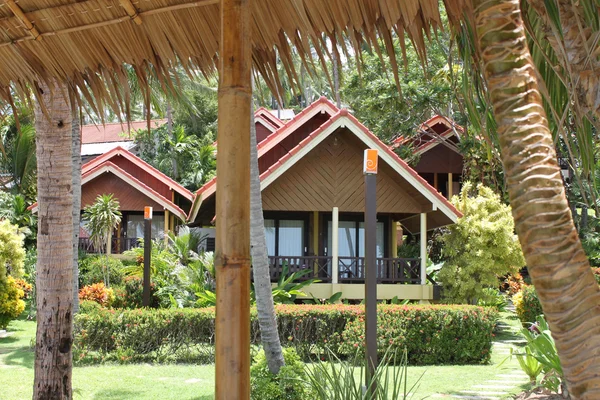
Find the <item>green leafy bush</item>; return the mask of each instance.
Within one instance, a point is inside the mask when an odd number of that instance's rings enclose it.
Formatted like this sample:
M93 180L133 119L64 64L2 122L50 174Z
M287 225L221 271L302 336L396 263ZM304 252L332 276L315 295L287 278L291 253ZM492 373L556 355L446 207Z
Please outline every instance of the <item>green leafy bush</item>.
M23 247L24 236L19 231L17 226L10 224L8 220L0 220L0 329L6 328L9 322L19 316L26 306L22 300L24 293L17 285L14 278L23 276L23 265L25 257L25 251Z
M79 272L79 281L80 287L102 282L105 284L106 276L108 273L108 280L111 286L116 286L121 285L123 278L123 264L119 259L103 256L91 256L80 259Z
M286 348L283 352L285 363L277 375L270 372L268 367L266 358L263 349L255 355L250 371L251 379L251 400L303 400L312 398L313 395L311 387L308 383L307 375L304 364L293 348Z
M75 346L81 359L85 359L94 354L106 359L116 359L118 352L126 357L127 361L143 361L180 360L183 356L187 362L212 362L215 335L214 326L214 308L198 309L177 309L95 310L90 313L79 313L75 320ZM488 361L492 334L496 313L493 309L470 306L414 306L382 305L378 307L379 317L379 344L381 349L402 350L407 347L409 351L409 362L421 364L465 363L484 363ZM277 305L276 310L279 327L280 338L286 347L293 347L302 359L308 360L317 355L331 351L337 356L345 358L364 348L364 306L339 305ZM251 315L251 343L260 344L259 327L255 309Z
M0 329L5 329L10 321L15 319L25 310L25 303L22 299L24 295L23 290L19 289L13 277L9 276L5 279L0 281Z
M114 293L115 297L112 306L115 308L122 308L133 309L142 307L143 301L143 279L136 276L128 276L123 279L123 284L120 286L114 287ZM159 307L159 300L156 295L156 286L152 281L150 284L150 295L151 299L150 303L150 307L155 308Z
M498 287L498 278L510 273L516 273L525 263L520 244L514 232L514 223L510 207L502 203L498 195L489 188L479 184L476 189L476 196L472 198L473 184L466 182L459 196L453 197L452 202L463 215L455 224L450 226L442 239L444 244L443 253L444 265L437 276L444 289L444 295L450 302L475 304L482 295L484 288Z
M506 307L508 304L506 296L501 293L498 289L492 288L485 288L481 296L478 301L478 305L484 307L494 307L497 311L502 312L506 311Z
M526 324L535 322L538 316L544 314L534 286L530 285L523 285L522 290L513 297L513 303L515 306L516 312L518 317L524 325Z
M383 357L386 351L396 352L406 348L409 363L414 365L486 363L490 360L492 335L497 315L494 310L477 307L459 307L443 306L437 307L379 306L378 311L378 342L379 358ZM363 355L366 344L365 340L364 315L360 316L347 324L341 336L341 353L351 354L357 351Z

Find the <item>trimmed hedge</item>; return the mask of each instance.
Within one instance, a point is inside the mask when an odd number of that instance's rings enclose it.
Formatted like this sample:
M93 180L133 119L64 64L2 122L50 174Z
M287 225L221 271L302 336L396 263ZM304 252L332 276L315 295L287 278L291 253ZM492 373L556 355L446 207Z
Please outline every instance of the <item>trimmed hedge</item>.
M139 361L212 362L214 357L214 308L182 309L93 310L87 314L81 313L76 316L75 327L74 359L79 362L114 361L122 362ZM417 306L379 305L378 311L379 347L384 351L389 348L401 350L407 347L410 363L423 365L469 363L485 363L489 361L493 328L498 314L493 309L471 306ZM341 358L352 356L364 348L364 307L347 305L278 305L276 309L281 339L284 346L293 347L304 360L323 354L329 349ZM261 342L256 311L252 310L251 319L251 342L256 345Z

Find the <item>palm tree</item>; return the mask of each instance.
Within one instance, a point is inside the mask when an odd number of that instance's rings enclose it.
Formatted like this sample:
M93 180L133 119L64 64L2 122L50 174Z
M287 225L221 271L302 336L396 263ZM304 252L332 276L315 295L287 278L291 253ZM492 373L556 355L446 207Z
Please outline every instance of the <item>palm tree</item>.
M508 189L517 231L532 279L554 336L570 394L576 399L600 399L600 360L597 355L600 342L598 331L600 324L600 291L592 273L571 216L557 160L554 144L538 86L535 67L529 51L518 0L474 0L474 12L480 53L485 77L497 127Z
M256 130L254 120L254 114L253 109L251 113L250 173L250 215L251 223L250 230L252 267L257 310L262 342L270 372L277 374L280 368L285 364L278 332L271 284L266 242L259 175L256 136Z
M0 130L0 171L4 170L9 177L8 181L4 180L0 181L0 186L7 190L28 196L31 201L35 196L36 163L35 128L32 124L27 123L21 124L18 130L13 122L3 126Z
M94 203L85 207L83 217L86 222L86 226L90 232L90 238L95 248L101 252L104 247L105 253L107 258L111 251L112 235L112 231L117 227L121 220L121 213L119 210L119 202L115 199L113 194L104 194L98 196ZM105 271L105 282L106 286L110 286L109 279L109 272L107 268Z
M72 164L72 169L71 173L72 177L73 193L73 207L72 211L73 219L73 312L76 313L79 311L79 266L78 264L79 250L80 219L81 215L81 170L82 166L81 153L81 135L79 115L77 108L74 107L73 112L72 135L72 154L71 158Z
M44 103L44 111L38 102L35 108L35 123L37 133L38 196L39 212L36 286L37 324L33 399L72 399L72 354L71 350L72 340L73 300L72 287L72 248L72 194L71 163L72 121L71 106L64 96L68 91L67 87L53 80L41 83L38 89L39 100Z

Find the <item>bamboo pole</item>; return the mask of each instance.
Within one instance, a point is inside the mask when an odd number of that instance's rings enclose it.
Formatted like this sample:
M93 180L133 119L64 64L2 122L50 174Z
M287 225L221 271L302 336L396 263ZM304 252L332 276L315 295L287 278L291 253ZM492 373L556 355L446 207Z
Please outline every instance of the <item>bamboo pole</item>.
M217 282L216 287L216 337L215 396L217 400L231 399L247 400L250 396L250 292L250 127L251 97L251 28L249 0L223 0L221 4L221 32L219 58L218 128L219 156L216 161L219 179L216 197L216 254L215 261Z

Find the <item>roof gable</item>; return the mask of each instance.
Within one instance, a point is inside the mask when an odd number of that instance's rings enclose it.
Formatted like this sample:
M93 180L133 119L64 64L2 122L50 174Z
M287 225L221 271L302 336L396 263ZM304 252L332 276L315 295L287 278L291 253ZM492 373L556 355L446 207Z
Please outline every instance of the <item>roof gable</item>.
M325 123L311 133L260 174L262 191L330 135L340 128L347 128L369 148L379 149L379 157L404 179L420 192L431 204L431 211L439 210L450 222L455 222L461 213L412 169L386 145L373 134L345 109L339 110L328 100L321 98L299 114L284 127L271 135L258 146L259 165L261 157L319 112L332 113ZM215 193L217 180L216 176L198 191L195 202L201 202ZM200 204L194 204L189 219L194 220L200 208Z
M401 136L394 140L391 147L394 148L404 145L413 145L415 148L415 154L420 155L432 149L439 144L443 143L453 151L458 152L456 145L462 133L464 133L464 128L449 118L441 115L436 115L419 125L417 130L418 136L413 138L408 138Z
M82 166L82 175L90 170L99 166L104 162L111 161L115 164L126 170L131 174L140 178L146 174L166 188L174 190L189 201L193 201L193 195L190 191L174 180L122 147L117 147L112 150L88 162ZM162 191L160 187L156 186L152 190ZM126 163L118 159L122 157Z

